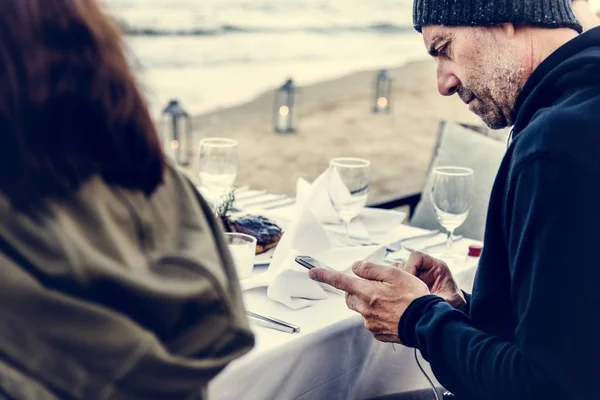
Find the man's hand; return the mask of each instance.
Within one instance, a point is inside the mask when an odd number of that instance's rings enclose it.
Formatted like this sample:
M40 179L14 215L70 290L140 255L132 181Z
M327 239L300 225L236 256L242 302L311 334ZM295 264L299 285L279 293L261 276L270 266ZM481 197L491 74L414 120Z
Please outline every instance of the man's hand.
M458 287L447 265L442 261L418 252L414 252L410 256L406 263L398 263L396 266L408 273L415 276L425 283L432 294L441 297L458 310L464 311L467 304L464 296L462 292Z
M365 326L374 336L378 341L400 343L398 336L398 325L402 316L410 304L418 298L430 294L425 284L418 279L399 268L383 266L370 263L358 262L353 265L354 274L364 279L359 279L337 272L320 269L314 269L309 272L310 279L328 284L346 292L346 302L349 308L361 314L364 319Z

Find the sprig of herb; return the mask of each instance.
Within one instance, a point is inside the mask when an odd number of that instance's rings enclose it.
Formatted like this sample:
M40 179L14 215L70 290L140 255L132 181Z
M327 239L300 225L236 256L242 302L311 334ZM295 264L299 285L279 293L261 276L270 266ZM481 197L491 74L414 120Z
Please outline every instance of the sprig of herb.
M230 210L232 209L235 202L235 195L234 191L231 191L231 192L227 194L225 198L215 209L215 213L217 217L225 217Z

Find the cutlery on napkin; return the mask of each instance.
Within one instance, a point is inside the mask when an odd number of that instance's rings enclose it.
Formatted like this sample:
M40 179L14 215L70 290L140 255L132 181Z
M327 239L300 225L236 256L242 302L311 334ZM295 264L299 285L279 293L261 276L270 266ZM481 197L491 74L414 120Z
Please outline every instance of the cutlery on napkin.
M446 237L443 239L433 243L429 243L423 246L405 246L405 249L412 252L415 251L419 251L423 253L427 253L431 250L438 247L446 245L447 241ZM453 237L453 242L455 243L461 241L463 238L463 236L459 235Z

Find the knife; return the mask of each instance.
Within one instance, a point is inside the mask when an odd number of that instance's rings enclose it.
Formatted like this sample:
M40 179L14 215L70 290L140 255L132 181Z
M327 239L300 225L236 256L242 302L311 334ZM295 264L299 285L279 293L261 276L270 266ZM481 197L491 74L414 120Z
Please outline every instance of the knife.
M424 234L419 234L419 235L401 239L394 242L390 243L386 246L388 252L395 252L400 251L405 243L411 241L431 238L437 236L440 232L439 230L435 230Z
M411 252L415 251L419 251L425 253L426 253L430 250L435 248L446 244L448 240L444 239L446 240L442 241L433 244L418 248L404 246L405 249ZM453 237L453 243L455 243L463 239L463 236L459 235Z
M288 333L300 333L300 327L281 320L270 317L263 316L259 314L249 311L246 312L250 321L251 322L259 326L273 329Z

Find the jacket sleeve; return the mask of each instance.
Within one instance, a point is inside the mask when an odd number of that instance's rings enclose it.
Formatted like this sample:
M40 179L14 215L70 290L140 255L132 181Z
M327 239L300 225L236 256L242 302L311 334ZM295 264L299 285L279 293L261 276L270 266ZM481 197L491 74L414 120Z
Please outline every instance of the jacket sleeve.
M249 326L234 265L217 223L208 205L178 174L170 174L162 190L148 202L142 194L128 197L128 202L116 201L122 211L121 204L137 205L139 218L149 212L152 228L137 236L123 235L131 219L128 212L125 219L101 218L87 210L99 203L102 210L115 206L114 190L100 182L90 182L87 202L74 202L77 218L62 203L52 219L64 218L69 224L49 224L40 228L37 221L10 212L9 208L0 208L3 219L0 232L0 357L7 365L0 365L0 391L16 386L6 380L12 376L32 377L42 388L58 393L56 397L96 400L202 398L210 381L231 362L250 351L255 341ZM173 230L169 243L157 250L143 248L148 232ZM80 222L93 241L86 239L73 221ZM156 223L155 207L169 226ZM138 205L131 199L141 199ZM30 397L13 395L17 399ZM108 247L115 242L121 246Z
M597 229L600 225L600 215L597 211L600 194L600 176L575 164L549 159L538 158L527 161L515 174L509 185L506 222L511 281L512 306L518 322L512 338L497 337L477 329L467 315L456 310L435 296L428 296L414 301L401 320L400 339L407 345L419 348L430 363L439 381L457 396L470 399L513 400L545 398L578 399L597 397L597 373L600 369L600 323L597 317L600 292L597 288L600 281Z
M155 314L162 315L159 325L154 325L154 331L166 351L151 351L142 356L120 385L124 391L136 390L135 395L146 398L177 395L202 382L204 387L232 361L247 353L254 346L254 337L250 329L233 260L224 241L221 228L210 207L191 184L190 190L200 206L203 223L203 242L210 245L203 253L207 255L201 263L183 253L161 260L159 265L155 266L154 271L175 285L185 282L187 275L192 281L198 279L198 274L205 277L204 283L190 291L183 284L181 290L162 297L163 301L154 307ZM209 250L217 257L208 257Z
M470 310L472 298L472 295L463 291L463 294L465 298L466 302L466 304L464 312L468 315L470 314Z

